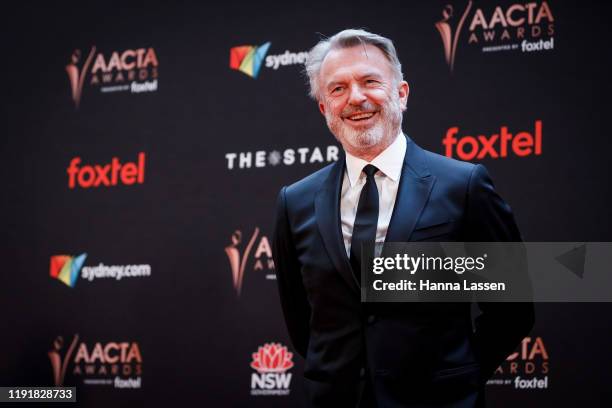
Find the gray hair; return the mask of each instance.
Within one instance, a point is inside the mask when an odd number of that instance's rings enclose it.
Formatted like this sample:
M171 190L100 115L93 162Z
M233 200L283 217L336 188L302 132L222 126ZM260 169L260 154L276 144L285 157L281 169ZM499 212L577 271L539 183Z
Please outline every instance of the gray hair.
M346 29L336 34L329 38L323 39L311 49L306 60L305 67L305 72L308 78L310 87L310 95L314 100L319 100L320 96L319 91L319 75L322 63L329 52L333 49L351 48L356 46L369 44L374 46L381 50L390 63L395 75L397 82L403 81L403 76L401 68L401 64L398 58L396 50L391 40L382 36L368 32L362 29Z

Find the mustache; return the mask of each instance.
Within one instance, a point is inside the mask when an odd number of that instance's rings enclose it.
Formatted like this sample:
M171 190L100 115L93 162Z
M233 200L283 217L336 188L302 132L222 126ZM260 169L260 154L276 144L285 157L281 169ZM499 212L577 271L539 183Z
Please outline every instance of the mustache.
M353 114L363 112L369 112L380 111L381 107L368 101L367 101L362 104L358 106L348 106L344 109L343 109L341 113L341 117L346 117Z

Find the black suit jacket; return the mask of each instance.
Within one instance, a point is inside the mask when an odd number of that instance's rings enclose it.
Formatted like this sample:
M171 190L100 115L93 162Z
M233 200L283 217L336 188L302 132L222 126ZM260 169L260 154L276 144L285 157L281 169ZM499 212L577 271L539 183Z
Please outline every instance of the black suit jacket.
M310 406L356 406L360 379L371 381L378 407L470 407L482 404L482 391L485 381L532 327L534 318L532 304L479 303L481 313L473 328L469 304L407 303L361 304L359 284L353 274L344 246L340 226L340 194L346 161L342 159L281 190L278 199L273 251L281 302L290 338L297 352L306 359L304 371ZM423 150L409 138L394 209L386 237L387 242L430 240L435 241L520 241L521 237L509 207L495 191L491 180L484 166L457 161Z

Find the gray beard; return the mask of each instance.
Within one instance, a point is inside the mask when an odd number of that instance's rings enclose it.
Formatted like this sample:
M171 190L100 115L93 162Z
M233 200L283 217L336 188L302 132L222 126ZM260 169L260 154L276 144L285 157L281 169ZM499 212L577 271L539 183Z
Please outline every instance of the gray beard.
M364 150L378 145L385 140L392 140L400 132L402 117L402 111L398 98L394 98L387 106L380 110L381 117L374 126L368 129L361 130L357 130L345 125L340 117L334 117L328 113L326 115L326 122L331 132L342 145L347 144L356 150Z

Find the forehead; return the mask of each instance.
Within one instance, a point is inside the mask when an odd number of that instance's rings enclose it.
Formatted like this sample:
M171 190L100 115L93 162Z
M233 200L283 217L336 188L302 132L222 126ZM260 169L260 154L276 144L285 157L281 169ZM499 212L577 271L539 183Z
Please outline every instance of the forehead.
M333 49L328 52L321 66L320 74L320 78L324 84L330 81L338 80L345 76L357 76L369 74L377 74L383 77L391 78L393 74L391 64L381 50L375 46L367 44L347 48Z

